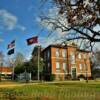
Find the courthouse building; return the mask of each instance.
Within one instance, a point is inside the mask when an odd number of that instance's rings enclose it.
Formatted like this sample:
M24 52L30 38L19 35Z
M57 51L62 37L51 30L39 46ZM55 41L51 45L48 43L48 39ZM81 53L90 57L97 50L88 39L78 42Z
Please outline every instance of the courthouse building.
M89 54L90 56L90 52L89 51L81 50L75 45L61 45L58 44L54 45L50 45L41 51L41 54L44 60L45 65L44 69L45 71L45 75L51 74L56 76L56 79L61 80L66 80L68 75L69 75L73 78L71 79L75 79L79 77L77 76L83 75L85 77L91 77L90 59Z

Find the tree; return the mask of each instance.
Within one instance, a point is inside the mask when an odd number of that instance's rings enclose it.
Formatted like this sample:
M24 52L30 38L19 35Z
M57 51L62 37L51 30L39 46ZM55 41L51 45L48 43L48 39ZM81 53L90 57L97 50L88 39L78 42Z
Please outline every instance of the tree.
M38 70L38 56L36 55L37 56L33 56L30 62L32 66L33 63L33 72L34 76L38 77L37 76ZM43 74L43 70L44 64L43 60L40 56L39 61L39 72L41 76Z
M22 64L25 60L25 58L23 54L19 52L18 52L15 57L15 65Z
M10 61L13 67L14 66L15 67L14 70L15 75L19 74L25 71L24 68L25 70L24 66L25 58L23 54L19 52L18 52L15 57L15 60L11 61L13 60Z
M0 51L0 70L1 68L0 77L0 82L1 80L1 76L2 70L4 59L4 55L2 51Z
M92 57L91 60L91 67L92 75L95 79L96 76L99 76L100 78L100 50L95 50L95 52L94 52Z
M96 67L100 66L100 50L96 49L93 53L92 56L91 60L92 58L92 64L93 62L95 67Z
M15 67L14 71L16 78L17 76L17 75L24 72L25 71L24 64L25 63L21 64L20 64L16 66Z
M97 65L99 65L100 67L100 50L97 50L95 54L96 58Z
M31 63L35 64L33 66L35 76L38 76L39 79L39 75L42 76L43 73L44 62L41 56L41 53L40 53L41 52L41 46L35 46L32 53ZM38 63L39 63L39 66L38 66ZM38 56L39 55L39 56ZM39 58L38 57L39 57ZM38 62L39 61L39 62ZM38 68L39 67L39 68Z
M4 55L2 51L0 51L0 66L3 66L4 59Z
M4 61L4 55L2 51L0 51L0 65L2 68Z
M64 32L69 32L69 34L72 30L75 34L73 35L75 36L70 38L64 39L68 41L73 40L81 39L88 43L89 43L91 47L92 46L94 42L100 42L100 0L48 0L51 1L52 1L52 7L53 5L52 9L56 9L56 11L51 11L50 14L42 15L40 16L42 21L43 21L48 24L46 25L51 25L54 30L59 29L63 30L61 31ZM47 2L46 0L42 0L46 2Z
M38 64L38 59L37 55L33 57L32 55L32 57L29 61L25 61L24 58L24 56L20 53L18 53L15 58L16 58L15 61L15 74L17 75L26 71L26 72L31 73L31 76L32 74L33 78L37 78ZM40 60L39 67L40 65L39 69L39 72L42 73L44 64L42 58L40 57L39 62Z

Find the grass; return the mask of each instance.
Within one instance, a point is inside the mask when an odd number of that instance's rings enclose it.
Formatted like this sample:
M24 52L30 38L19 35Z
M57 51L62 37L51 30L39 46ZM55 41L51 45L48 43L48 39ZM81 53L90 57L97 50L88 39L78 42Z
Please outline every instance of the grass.
M10 88L0 88L1 98L1 100L29 100L100 100L100 82L89 81L89 83L82 82L76 81L66 81L64 82L53 82L43 83L35 84L33 83L24 85L19 87L17 86Z

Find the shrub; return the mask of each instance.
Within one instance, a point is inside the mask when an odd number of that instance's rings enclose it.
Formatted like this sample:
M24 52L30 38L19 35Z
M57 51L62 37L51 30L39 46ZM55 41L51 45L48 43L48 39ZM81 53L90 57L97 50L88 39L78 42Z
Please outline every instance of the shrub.
M68 74L67 77L68 80L71 80L72 78L71 74Z
M51 81L55 80L55 75L53 74L49 74L45 76L45 80L47 81Z
M79 80L81 78L85 79L85 76L82 74L81 73L78 77Z

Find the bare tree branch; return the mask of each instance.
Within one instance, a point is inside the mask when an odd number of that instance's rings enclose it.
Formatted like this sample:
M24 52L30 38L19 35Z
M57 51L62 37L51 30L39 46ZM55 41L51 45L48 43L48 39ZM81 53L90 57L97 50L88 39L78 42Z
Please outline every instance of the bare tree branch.
M49 24L50 24L54 25L51 27L55 30L59 29L58 28L62 30L62 32L66 32L71 34L70 31L71 31L75 32L75 36L79 35L78 37L74 37L66 39L65 37L65 41L77 40L79 39L80 41L80 39L84 40L84 42L88 41L89 47L91 47L92 50L93 45L94 41L96 44L96 42L100 42L100 0L48 0L49 2L53 1L52 4L56 9L57 7L57 11L55 12L52 11L53 16L49 16L49 14L45 15L47 16L42 16L42 21L44 21ZM96 27L99 26L99 28ZM57 13L59 14L54 14ZM70 34L65 34L68 35ZM52 7L51 9L53 9ZM88 31L85 31L86 30Z

